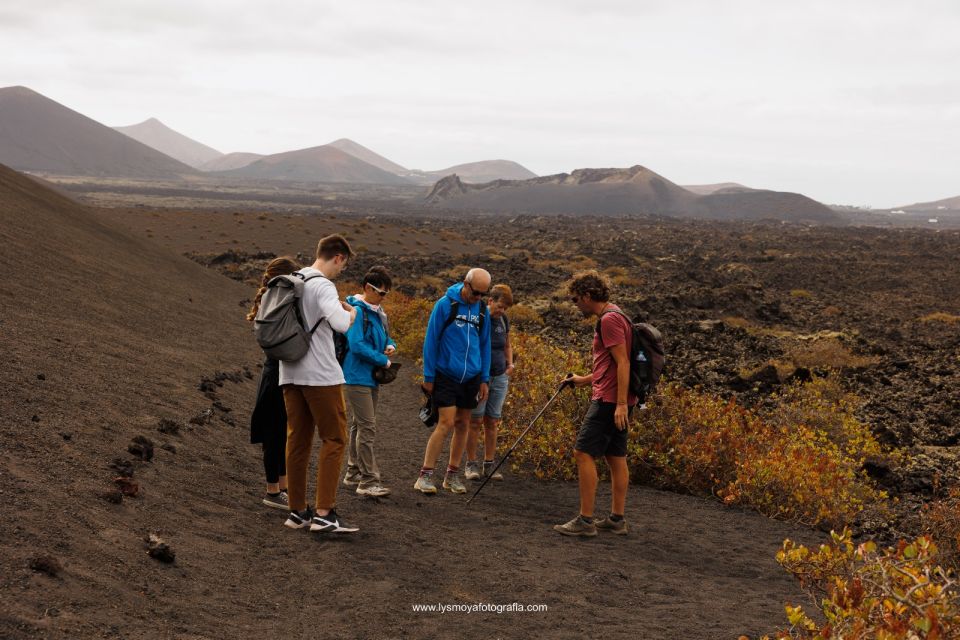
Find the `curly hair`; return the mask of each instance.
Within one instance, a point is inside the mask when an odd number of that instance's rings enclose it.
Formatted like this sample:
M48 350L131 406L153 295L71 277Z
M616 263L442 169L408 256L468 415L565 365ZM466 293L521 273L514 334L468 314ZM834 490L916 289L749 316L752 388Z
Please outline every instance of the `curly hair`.
M288 257L279 257L272 260L267 266L261 278L261 282L251 307L246 316L247 321L253 321L259 309L260 302L264 293L267 291L267 283L273 278L279 275L287 275L299 270L303 267L292 258Z
M568 289L571 294L578 296L588 295L594 302L608 302L610 293L610 285L607 279L596 270L587 270L575 274L573 278L568 284Z

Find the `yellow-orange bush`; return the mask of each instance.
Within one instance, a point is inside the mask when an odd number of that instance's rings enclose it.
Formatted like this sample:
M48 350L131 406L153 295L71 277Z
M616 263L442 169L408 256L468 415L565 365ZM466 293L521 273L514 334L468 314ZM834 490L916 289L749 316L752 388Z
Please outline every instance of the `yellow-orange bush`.
M398 353L402 356L420 361L427 323L435 301L420 297L409 297L394 291L384 302L384 309L389 318L391 334L397 345Z
M670 384L650 405L629 445L636 475L661 486L715 495L728 504L745 504L768 516L810 524L825 522L835 526L849 523L866 505L881 503L887 496L874 488L861 468L868 455L880 455L880 449L868 428L854 419L851 406L831 404L824 399L831 383L822 380L792 388L778 399L778 407L761 414L724 399ZM815 410L826 412L830 417L819 416Z
M955 577L938 564L938 549L930 537L922 536L912 541L901 540L895 547L880 550L873 541L854 546L849 529L840 534L832 533L830 543L822 545L815 551L786 540L776 558L784 568L798 578L810 595L819 601L825 623L821 624L809 617L800 606L785 606L790 628L776 634L779 639L820 640L831 638L851 640L881 639L885 640L946 639L960 637L960 587Z
M937 499L925 506L921 513L921 527L924 532L932 536L940 544L941 560L943 564L956 572L960 572L960 488L952 487L947 491L947 495Z

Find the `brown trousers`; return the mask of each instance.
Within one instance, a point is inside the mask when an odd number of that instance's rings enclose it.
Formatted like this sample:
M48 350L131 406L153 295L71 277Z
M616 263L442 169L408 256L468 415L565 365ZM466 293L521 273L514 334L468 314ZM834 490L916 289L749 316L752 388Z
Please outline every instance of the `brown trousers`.
M314 428L322 443L318 457L315 499L315 509L332 509L335 505L340 470L347 437L345 405L341 385L329 386L314 386L284 385L283 391L287 415L286 467L290 509L300 511L307 507L306 496L307 474L312 448Z

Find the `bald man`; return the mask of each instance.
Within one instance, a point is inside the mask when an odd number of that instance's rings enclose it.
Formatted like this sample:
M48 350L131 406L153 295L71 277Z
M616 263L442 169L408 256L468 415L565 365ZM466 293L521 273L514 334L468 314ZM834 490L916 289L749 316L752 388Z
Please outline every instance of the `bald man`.
M464 451L471 411L487 397L491 354L491 341L489 313L483 299L489 294L492 278L486 270L475 268L469 270L463 282L453 285L435 305L430 316L423 347L424 388L432 397L439 410L439 420L427 444L422 467L413 488L425 494L437 494L437 487L434 480L434 469L448 434L453 430L449 461L442 485L444 489L459 494L465 493L466 489L459 477L459 465Z

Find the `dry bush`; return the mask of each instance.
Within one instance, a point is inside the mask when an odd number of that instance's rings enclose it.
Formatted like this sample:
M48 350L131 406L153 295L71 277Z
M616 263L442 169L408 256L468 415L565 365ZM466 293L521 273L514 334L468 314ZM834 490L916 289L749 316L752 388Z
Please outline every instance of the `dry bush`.
M831 305L824 308L821 312L822 315L829 317L834 317L838 316L842 314L842 310L838 307Z
M419 278L408 283L410 286L414 287L418 294L422 294L439 295L445 292L451 283L438 277L430 275L424 275Z
M786 540L777 556L778 562L799 580L801 585L820 606L823 624L809 617L800 606L785 606L790 628L775 635L777 639L823 640L828 638L902 640L960 638L960 586L954 576L938 564L938 549L930 537L923 536L911 541L901 540L896 546L880 550L873 541L854 546L849 529L840 534L832 533L830 543L822 545L815 551Z
M817 368L862 368L875 365L881 360L877 357L871 356L860 356L853 353L837 338L826 338L800 342L792 345L786 349L787 358L798 367Z
M923 323L940 322L947 324L955 324L960 322L960 316L951 314L944 312L936 312L924 316L918 319Z
M862 469L866 457L879 454L879 448L868 427L856 421L848 405L830 403L818 381L777 398L776 406L762 414L716 396L669 384L652 402L642 418L638 436L630 444L631 455L642 465L636 468L637 476L665 487L718 496L727 504L745 504L768 516L808 524L828 523L835 526L848 524L867 505L881 505L887 496L874 488ZM818 411L843 414L841 418L817 415ZM826 423L832 430L820 427Z
M801 299L809 299L813 297L813 295L810 291L803 289L794 289L789 292L789 294L792 298Z
M736 328L746 329L752 326L752 323L748 320L744 318L740 317L727 316L722 318L722 321L725 325Z
M619 276L628 276L628 271L625 267L621 266L612 266L603 270L603 273L612 278Z
M467 273L472 267L465 265L459 264L445 271L440 272L439 275L443 276L455 282L459 282L463 281Z
M391 336L397 344L398 353L409 358L415 358L419 362L422 357L423 340L431 312L435 302L421 297L412 297L393 291L389 297L384 300L384 310L387 314L389 319Z
M507 313L512 324L520 328L537 326L542 327L545 323L543 319L537 311L528 305L520 303L512 306Z
M921 512L921 527L922 531L932 536L940 545L941 562L955 572L960 572L960 487L951 487L947 492L946 496L939 498L924 506Z

